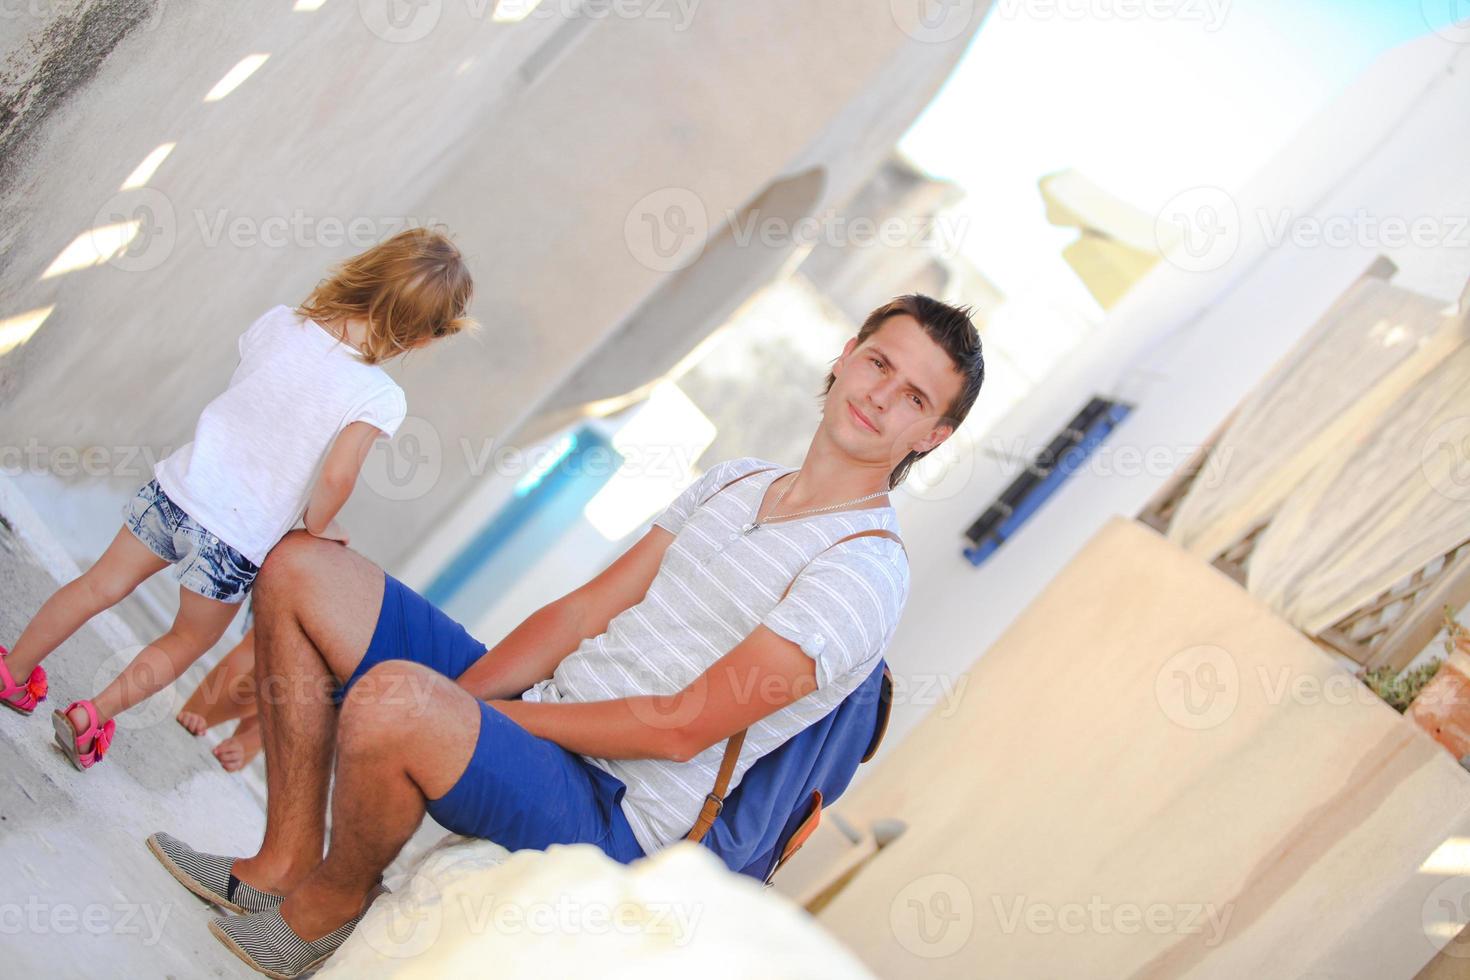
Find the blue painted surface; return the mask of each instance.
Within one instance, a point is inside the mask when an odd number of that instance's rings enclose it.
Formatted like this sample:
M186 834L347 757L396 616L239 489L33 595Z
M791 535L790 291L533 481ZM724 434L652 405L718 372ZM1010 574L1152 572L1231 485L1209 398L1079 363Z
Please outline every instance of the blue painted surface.
M1063 453L1053 469L980 544L963 549L963 554L974 566L979 566L1004 544L1086 461L1096 449L1130 412L1133 407L1125 404L1114 404L1099 416L1074 447Z
M424 591L425 597L461 623L470 624L480 618L518 579L554 545L571 525L580 519L587 504L615 474L624 459L603 435L585 426L569 436L541 467L522 478L511 498L451 560Z

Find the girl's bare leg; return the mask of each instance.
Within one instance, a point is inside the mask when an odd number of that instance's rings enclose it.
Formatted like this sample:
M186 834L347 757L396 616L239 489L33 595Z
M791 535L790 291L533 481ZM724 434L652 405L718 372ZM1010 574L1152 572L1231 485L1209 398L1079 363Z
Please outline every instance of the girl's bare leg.
M42 606L24 630L6 660L12 676L22 683L45 658L96 614L115 605L128 595L142 582L169 564L165 559L159 558L124 526L117 534L102 556L81 576L58 589Z
M191 695L177 716L178 722L196 736L208 729L230 720L253 717L256 711L254 668L254 631L253 626L232 649L212 669Z
M238 605L205 598L181 586L179 611L170 630L143 649L103 691L93 699L100 725L167 686L216 642L238 610ZM89 720L85 711L80 706L67 715L77 733L85 731ZM90 741L78 748L85 753L90 747Z

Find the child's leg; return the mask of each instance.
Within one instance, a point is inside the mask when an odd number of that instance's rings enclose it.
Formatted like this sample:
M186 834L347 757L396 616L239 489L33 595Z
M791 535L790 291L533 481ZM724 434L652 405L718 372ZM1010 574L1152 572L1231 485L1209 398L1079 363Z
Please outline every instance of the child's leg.
M206 598L181 586L179 611L169 632L148 645L93 701L97 712L99 725L167 686L216 642L238 610L237 605ZM85 711L78 707L68 716L77 732L85 731L88 721Z
M254 632L253 627L209 673L189 698L177 716L178 722L193 734L199 735L209 728L227 721L251 716L256 712L254 669Z
M213 753L224 770L231 772L237 771L250 763L262 750L262 740L258 714L251 714L240 721L233 734L214 749Z
M167 560L160 558L127 529L122 528L103 554L81 577L63 586L48 599L27 626L5 659L13 677L22 682L40 662L96 614L117 604L146 579L169 564Z

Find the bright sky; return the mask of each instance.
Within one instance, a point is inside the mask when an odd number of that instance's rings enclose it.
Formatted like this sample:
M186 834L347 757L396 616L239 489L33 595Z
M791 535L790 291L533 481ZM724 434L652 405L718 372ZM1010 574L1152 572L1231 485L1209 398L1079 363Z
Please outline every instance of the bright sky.
M1461 0L1150 0L1146 8L1173 10L1172 18L1124 20L1107 14L1146 5L1118 0L998 0L953 76L899 145L922 168L966 187L960 248L1009 296L1063 305L1096 318L1097 307L1058 254L1076 232L1047 225L1036 181L1046 173L1072 167L1113 193L1151 213L1181 190L1201 185L1237 188L1270 160L1299 127L1384 51L1452 21L1456 4L1470 12Z

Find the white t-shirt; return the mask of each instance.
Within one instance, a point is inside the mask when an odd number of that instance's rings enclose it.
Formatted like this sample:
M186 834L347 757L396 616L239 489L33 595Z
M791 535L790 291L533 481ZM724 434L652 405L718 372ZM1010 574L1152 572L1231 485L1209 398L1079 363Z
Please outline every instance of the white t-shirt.
M909 592L908 564L901 545L885 537L864 537L831 547L838 539L875 527L899 533L895 508L888 506L831 512L767 524L745 536L741 526L755 518L767 488L789 469L763 459L746 457L720 462L689 486L653 522L675 534L644 599L611 619L604 634L586 640L559 664L552 677L525 691L523 701L582 702L678 692L761 625L796 643L814 662L816 690L756 722L748 730L729 789L732 793L752 763L830 712L870 675L892 639ZM686 835L713 785L727 745L722 740L683 764L655 759L587 759L627 784L621 807L646 854ZM718 489L742 474L752 474L716 494Z
M364 364L354 349L282 304L264 313L238 340L241 359L226 390L207 405L198 420L193 441L158 463L154 473L163 491L201 525L258 565L303 514L320 466L337 435L352 421L366 421L391 438L407 414L404 392L379 366Z

